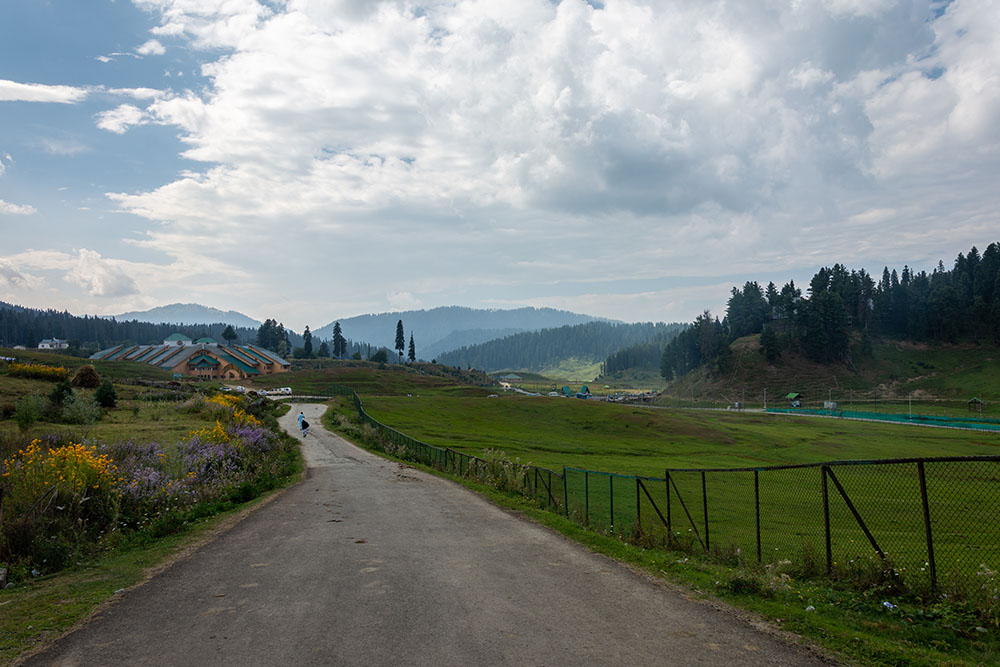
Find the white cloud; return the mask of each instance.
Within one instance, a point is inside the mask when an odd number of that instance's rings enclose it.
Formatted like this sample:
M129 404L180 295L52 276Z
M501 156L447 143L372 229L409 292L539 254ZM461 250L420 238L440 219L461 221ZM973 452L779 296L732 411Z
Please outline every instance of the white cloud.
M10 288L27 286L31 282L30 277L21 272L10 260L0 257L0 284Z
M156 39L151 39L146 42L138 47L137 47L136 52L141 55L163 55L167 49Z
M33 206L27 205L17 205L0 200L0 215L31 215L37 213L37 211Z
M107 297L120 297L135 294L139 291L135 281L126 272L120 263L113 260L102 258L98 252L81 248L75 261L71 264L66 273L65 280L84 287L92 296Z
M13 81L0 79L0 101L19 101L73 104L82 101L88 94L88 89L62 85L50 85L30 83L21 83Z
M129 96L141 100L151 99L164 95L163 91L156 89L139 87L141 88L110 88L107 92L112 94Z
M89 150L88 146L74 139L67 139L45 138L40 140L41 148L47 153L55 155L61 155L70 156L80 154Z
M97 127L118 134L124 134L131 126L143 125L148 122L148 116L143 110L133 105L127 104L123 104L113 109L101 112L95 115Z
M318 282L330 282L334 270L370 274L373 251L394 259L369 288L373 309L395 303L427 304L474 284L483 292L534 287L533 300L586 298L623 318L620 303L638 312L660 298L682 310L692 305L657 288L604 294L588 289L587 280L613 280L622 272L648 280L727 274L805 268L836 261L890 263L926 249L935 228L947 228L956 244L976 244L998 202L991 176L1000 169L1000 86L996 86L998 14L985 2L955 0L938 19L925 6L903 0L806 0L785 5L616 1L597 11L581 0L509 2L429 1L417 12L405 3L223 0L133 0L162 19L154 34L207 51L207 89L133 96L147 108L126 104L98 115L98 126L119 134L136 125L156 123L177 127L189 158L205 165L146 191L108 194L124 210L155 221L141 243L179 261L199 238L203 262L253 275L281 247L295 252L294 267L312 270Z

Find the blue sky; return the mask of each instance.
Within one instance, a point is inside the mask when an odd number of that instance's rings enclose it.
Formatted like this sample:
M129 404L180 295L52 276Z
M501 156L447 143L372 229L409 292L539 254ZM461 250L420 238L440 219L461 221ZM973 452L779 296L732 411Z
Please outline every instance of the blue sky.
M884 265L925 269L998 239L996 174L1000 165L1000 11L988 1L839 0L754 3L549 0L486 1L232 0L51 0L7 4L0 29L0 299L30 306L110 314L188 301L280 320L296 330L367 312L457 304L476 307L549 306L624 320L688 321L707 307L720 314L731 286L750 280L803 283L821 266L839 262L878 273Z

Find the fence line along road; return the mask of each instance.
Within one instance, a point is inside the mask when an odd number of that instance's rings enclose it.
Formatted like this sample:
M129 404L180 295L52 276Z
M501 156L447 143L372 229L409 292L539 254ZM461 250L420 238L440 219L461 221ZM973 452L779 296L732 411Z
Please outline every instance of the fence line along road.
M972 598L997 592L996 572L1000 569L1000 456L983 456L844 461L731 469L710 468L666 469L662 479L566 467L559 471L497 459L482 458L421 442L372 418L353 389L339 385L332 388L334 395L350 397L361 420L379 434L383 451L460 476L477 479L502 490L518 492L582 524L627 538L732 559L769 563L788 560L837 576L879 577L916 592L960 594Z

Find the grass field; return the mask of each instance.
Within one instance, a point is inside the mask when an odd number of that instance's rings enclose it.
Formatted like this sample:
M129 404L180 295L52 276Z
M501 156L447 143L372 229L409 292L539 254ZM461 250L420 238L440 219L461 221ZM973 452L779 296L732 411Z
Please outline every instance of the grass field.
M829 419L808 419L749 413L665 410L545 397L459 398L365 397L365 408L374 418L424 442L480 457L485 449L499 449L518 462L566 472L564 497L572 517L626 535L640 522L645 536L677 542L757 558L754 472L707 472L704 488L700 472L673 472L670 494L663 480L666 468L743 468L846 460L989 455L1000 455L1000 435ZM1000 563L1000 528L993 508L1000 497L1000 462L948 463L927 463L926 475L939 584L959 592L971 587L981 564L995 570ZM835 467L834 475L895 571L915 590L931 584L917 464L879 465ZM825 569L823 475L819 468L762 471L758 477L761 519L761 561L794 559L814 570ZM832 478L827 480L834 568L846 577L880 569L882 563ZM659 478L641 489L632 475Z

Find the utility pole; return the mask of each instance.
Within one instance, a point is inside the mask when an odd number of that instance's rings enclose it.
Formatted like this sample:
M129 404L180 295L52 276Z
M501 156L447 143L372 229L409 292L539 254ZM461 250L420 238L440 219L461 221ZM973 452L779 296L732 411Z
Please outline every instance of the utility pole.
M765 386L764 391L764 410L766 413L767 407L767 390Z

